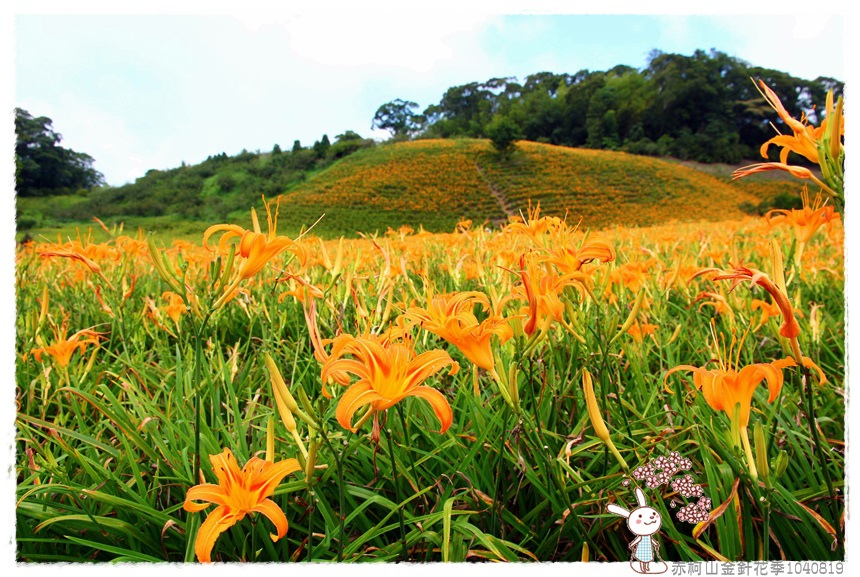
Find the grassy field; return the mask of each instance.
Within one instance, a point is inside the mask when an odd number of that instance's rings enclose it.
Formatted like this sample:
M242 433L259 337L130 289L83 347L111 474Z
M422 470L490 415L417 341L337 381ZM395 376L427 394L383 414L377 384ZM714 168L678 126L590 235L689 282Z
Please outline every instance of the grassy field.
M240 218L247 206L258 204L262 188L246 191L242 182L266 183L267 197L283 194L282 230L294 236L325 214L314 233L325 238L357 237L359 232L381 234L404 225L433 232L451 231L460 219L497 224L528 209L529 201L541 203L544 214L562 216L593 229L614 225L646 225L685 220L740 218L756 206L781 194L797 194L795 184L762 176L731 183L727 166L698 165L694 168L677 162L608 151L597 151L523 142L509 160L499 159L486 140L458 139L454 140L421 140L363 149L320 170L306 173L291 171L265 178L274 163L266 157L211 169L201 165L145 176L135 190L93 193L109 202L110 210L92 205L92 199L80 196L18 199L18 210L26 223L37 223L25 230L19 227L18 239L75 235L75 228L87 228L93 221L63 219L55 215L88 213L113 226L123 223L126 231L152 230L176 239L193 240L211 223ZM142 216L122 212L153 204L144 194L161 194L155 205L170 207L171 189L187 203L160 216ZM225 180L236 183L230 193L212 185ZM186 210L188 203L207 218L192 218ZM202 173L197 181L184 173Z
M23 562L186 561L234 561L629 561L631 535L622 519L606 511L610 502L632 508L637 485L662 517L659 556L667 560L843 559L845 416L842 229L838 220L820 229L801 249L791 228L740 215L734 204L752 195L698 172L648 159L524 144L518 161L533 185L558 194L540 197L542 209L571 212L567 223L544 214L489 230L479 222L505 216L494 197L480 188L487 178L520 210L527 203L527 180L489 159L483 141L448 142L417 142L379 149L398 158L396 171L380 157L360 152L282 198L279 233L360 202L365 208L325 234L369 224L383 234L345 241L252 235L250 219L236 222L246 242L235 259L192 242L171 240L170 229L155 234L155 259L144 237L100 230L100 239L20 247L17 260L16 395L17 558ZM787 318L761 286L693 275L707 266L730 270L740 263L766 272L777 283L785 271L785 287L772 293L790 303L799 329L795 342L814 368L793 368ZM686 470L709 503L668 482L649 486L639 467L675 452L690 462ZM252 495L209 462L228 448L240 467L257 454L248 483L278 466L283 474ZM585 233L602 225L646 224L681 212L698 221L638 229L619 225ZM683 365L724 371L719 383L690 370L669 371ZM269 536L283 529L273 508L284 511L290 527L275 543ZM195 494L219 504L198 512L191 502ZM697 509L709 520L689 523L679 512ZM641 194L647 172L664 183ZM774 263L774 245L784 254L785 269ZM189 491L204 480L221 488ZM770 380L750 387L750 375Z

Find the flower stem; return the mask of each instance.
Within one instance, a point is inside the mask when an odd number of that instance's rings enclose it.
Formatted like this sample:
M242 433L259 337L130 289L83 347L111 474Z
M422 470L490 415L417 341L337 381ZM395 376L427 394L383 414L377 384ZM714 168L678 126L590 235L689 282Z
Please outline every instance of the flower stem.
M338 477L339 509L338 513L339 525L339 532L337 561L342 563L343 557L343 547L345 530L344 523L345 517L344 512L345 508L344 501L343 470L343 460L344 456L343 452L339 454L334 449L325 434L321 437L331 452L334 459Z
M830 471L827 465L827 459L823 452L821 440L819 436L815 409L814 396L814 391L811 385L811 378L810 369L800 362L801 378L801 394L806 405L807 419L809 423L810 431L813 442L815 455L823 474L829 497L832 499L836 499L833 483ZM837 505L837 511L833 516L834 523L833 524L837 534L837 541L842 541L838 510Z
M748 428L745 426L740 429L743 448L745 453L750 474L750 476L754 482L758 479L758 474L751 448L748 432Z
M315 495L311 484L308 488L309 511L308 516L307 542L308 554L307 552L306 562L312 562L313 556L313 520L315 507L314 505Z
M500 532L503 528L504 524L501 520L504 503L504 499L500 499L499 495L502 490L502 482L501 465L504 453L508 422L510 415L510 409L506 404L502 409L504 412L504 421L501 435L499 436L498 449L498 456L496 461L495 472L496 485L493 497L493 504L490 529L492 534L496 534L496 523L498 522Z
M201 342L202 336L211 314L210 312L205 317L198 330L194 331L194 345L195 351L192 388L195 393L195 466L194 478L192 484L200 482L201 466L200 437L202 405L202 396L200 388L200 375L202 367L202 346Z
M771 506L770 499L771 501L772 490L768 489L765 496L765 500L763 504L763 527L762 544L763 542L762 561L769 561L770 535L770 514Z
M395 497L395 501L398 507L399 526L401 538L401 559L406 557L406 543L404 523L403 510L400 501L400 497L399 484L397 480L396 466L394 456L392 436L392 431L389 427L386 431L389 458L391 462L392 476L392 481L394 485Z
M406 446L404 447L410 458L410 464L409 475L415 478L415 485L418 486L418 480L416 474L416 470L415 457L413 452L411 449L410 435L409 435L407 423L402 406L402 403L399 403L395 406L399 416L404 437L407 442Z

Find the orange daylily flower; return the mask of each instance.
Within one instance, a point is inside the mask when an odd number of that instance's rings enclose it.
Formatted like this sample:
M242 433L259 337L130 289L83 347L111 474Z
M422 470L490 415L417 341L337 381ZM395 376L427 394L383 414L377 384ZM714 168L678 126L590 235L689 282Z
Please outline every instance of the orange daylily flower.
M86 349L89 344L98 345L100 334L90 329L84 329L77 332L67 338L68 320L66 317L61 326L53 326L54 337L54 342L50 345L32 349L31 352L40 363L44 354L49 354L60 367L65 368L70 364L71 358L74 352L78 349L82 354Z
M558 217L552 216L540 216L541 209L539 203L534 207L529 206L526 217L518 216L511 217L511 222L505 227L503 232L507 233L522 234L528 237L538 244L541 244L541 237L544 233L567 229L564 221Z
M584 264L597 260L605 263L615 259L615 255L612 247L608 241L601 239L590 239L576 249L566 245L556 249L550 249L550 256L546 259L547 263L555 265L559 272L563 275L578 272Z
M769 293L782 314L783 322L779 332L781 336L795 340L800 333L800 327L794 315L792 307L787 295L772 281L768 275L761 271L738 265L734 269L726 271L715 268L706 268L699 271L693 278L712 272L718 273L711 280L733 280L730 291L735 289L742 281L749 280L751 285L759 285Z
M181 296L171 291L165 291L161 297L169 303L161 308L171 318L175 324L179 324L182 314L185 314L188 310Z
M739 427L747 428L751 410L751 402L756 388L762 381L766 382L769 392L768 403L772 403L780 393L783 383L782 369L789 366L796 366L795 360L790 357L768 363L759 363L745 366L739 370L731 367L731 363L721 364L721 368L711 369L689 365L680 365L669 370L664 377L664 386L671 374L684 370L693 371L693 384L697 390L701 390L709 406L716 411L724 411L731 417L736 404L740 404ZM826 382L826 378L820 368L808 357L803 357L803 363L806 367L817 370L820 384Z
M486 295L478 292L462 292L438 295L430 299L427 308L414 307L407 310L404 316L418 323L424 329L439 336L458 348L472 363L492 373L495 371L491 340L493 335L498 336L500 343L504 343L513 336L513 331L508 323L509 320L498 315L491 315L480 323L472 311L476 303L480 303L487 312L491 308Z
M103 244L88 244L86 245L79 241L70 241L64 244L56 243L49 244L46 248L41 248L37 249L37 254L46 259L53 257L68 258L84 264L90 271L98 275L109 287L113 288L113 286L104 274L101 268L93 259L97 257L104 257L109 256L116 259L116 254Z
M531 263L526 263L525 254L520 260L520 272L521 284L514 286L511 291L514 298L528 301L528 318L523 328L526 335L530 336L539 328L546 331L553 320L564 323L564 316L565 306L560 297L566 286L575 286L583 295L585 290L585 284L590 278L582 272L576 272L560 276L553 272L549 273L540 270Z
M723 410L731 417L736 404L740 404L740 427L747 427L749 419L752 399L755 389L762 381L766 380L769 391L768 403L773 402L781 390L783 379L782 371L772 363L759 363L744 367L739 371L730 368L708 369L687 365L679 365L669 370L664 377L664 385L671 374L684 370L693 371L693 384L697 390L701 390L709 406L716 411Z
M223 232L218 244L218 253L229 254L228 241L236 237L240 239L235 254L241 258L241 263L233 281L213 308L224 304L225 300L236 288L241 281L252 277L259 273L268 262L283 251L288 250L297 256L303 267L307 260L307 253L302 246L286 236L277 236L276 231L280 197L273 217L268 203L264 203L266 209L268 230L267 234L262 234L255 211L252 207L252 219L254 230L248 231L236 225L224 224L213 225L206 229L203 236L203 246L208 250L213 250L207 242L214 233Z
M767 150L771 144L783 147L780 153L780 162L786 163L789 152L794 152L803 156L812 162L819 164L817 149L817 143L826 129L827 119L817 129L804 121L798 121L789 114L774 91L767 86L764 81L759 80L760 92L771 106L778 114L780 118L792 131L792 135L779 135L762 144L760 151L762 157L767 158Z
M330 356L325 349L325 344L331 341L325 341L321 338L317 321L316 302L313 298L308 301L302 303L306 322L313 351L313 354L317 361L325 365L328 363ZM351 380L348 373L341 371L330 371L327 378L322 378L322 392L325 397L332 398L326 387L327 381L332 381L345 386L349 385Z
M776 209L770 211L764 215L767 223L772 227L781 223L791 223L794 227L798 242L804 244L808 243L819 227L825 224L832 228L831 222L840 218L832 205L822 204L822 195L817 195L812 205L809 204L808 192L805 187L802 194L803 202L803 208L790 210Z
M626 331L631 336L635 342L640 344L643 342L645 335L654 335L658 325L647 323L640 325L637 321Z
M763 81L759 79L760 92L792 131L793 135L784 135L780 134L761 145L760 154L767 159L767 150L771 144L781 146L780 161L786 164L789 152L794 152L803 156L812 162L820 165L820 159L818 150L819 142L827 136L835 136L834 142L838 143L844 133L844 118L841 114L841 110L835 109L833 101L833 92L829 91L826 98L825 117L817 128L809 125L805 116L799 121L790 116L778 97ZM830 126L834 121L838 126Z
M335 338L331 356L322 368L321 377L324 382L338 370L357 376L360 380L348 388L341 398L336 409L336 418L344 428L355 431L352 425L352 416L362 406L370 403L372 412L384 411L408 396L415 396L428 401L441 424L440 433L444 433L452 424L453 412L446 398L438 390L420 384L446 366L451 366L449 374L455 374L460 366L443 350L428 351L416 356L412 346L403 342L392 342L373 335L357 337L345 334ZM349 354L353 358L341 358Z
M281 509L270 497L284 477L301 469L296 458L273 462L253 457L240 469L230 449L225 448L222 453L210 456L212 469L218 480L218 484L199 484L189 489L183 506L186 511L199 512L213 504L218 505L207 517L198 530L195 546L195 552L199 561L206 563L211 562L211 551L219 535L244 518L246 514L254 512L261 513L273 522L278 533L269 535L274 542L286 535L288 528L286 516ZM203 500L207 503L195 503Z
M455 232L467 232L472 228L473 222L471 219L462 219L455 225Z
M824 118L818 127L810 126L805 116L798 120L789 115L779 98L763 81L759 80L757 88L765 99L777 113L782 121L790 128L792 133L784 135L780 133L763 144L759 150L763 158L767 158L768 149L771 144L781 147L779 163L758 164L744 167L733 172L732 177L736 179L766 170L784 170L801 179L811 179L833 196L841 199L842 191L842 169L840 160L842 152L842 138L844 134L844 117L842 113L842 97L834 107L832 90L827 93ZM833 186L829 186L817 178L807 169L798 166L788 165L788 156L791 151L798 154L819 165L826 181Z

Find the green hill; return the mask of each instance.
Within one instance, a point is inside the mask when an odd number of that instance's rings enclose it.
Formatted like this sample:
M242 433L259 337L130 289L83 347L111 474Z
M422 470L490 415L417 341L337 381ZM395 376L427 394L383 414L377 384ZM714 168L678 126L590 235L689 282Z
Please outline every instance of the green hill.
M730 181L727 176L712 174L675 162L617 152L570 148L522 141L508 160L499 159L485 139L439 139L395 143L362 148L344 157L321 164L287 152L278 155L245 153L232 159L221 154L198 165L148 173L133 184L93 191L89 196L52 199L19 199L19 233L52 233L51 226L68 228L97 216L109 223L124 221L127 228L138 227L194 238L205 226L218 222L235 222L248 227L248 207L259 206L261 193L270 198L282 194L280 227L291 235L325 215L314 231L321 236L354 235L359 231L372 232L407 225L432 231L450 231L461 218L498 223L540 201L543 213L562 215L593 229L612 225L645 226L677 220L716 220L741 217L763 201L781 193L797 194L798 184L788 181Z
M741 217L767 197L799 190L794 182L736 182L669 161L617 152L577 149L520 141L518 150L507 162L499 159L486 140L458 139L405 142L360 152L293 188L282 197L295 219L307 222L324 212L329 223L323 229L347 234L356 229L371 231L406 224L416 228L421 223L428 231L452 230L459 219L500 222L539 201L544 214L566 215L592 229L613 225L645 226L677 220L718 220Z

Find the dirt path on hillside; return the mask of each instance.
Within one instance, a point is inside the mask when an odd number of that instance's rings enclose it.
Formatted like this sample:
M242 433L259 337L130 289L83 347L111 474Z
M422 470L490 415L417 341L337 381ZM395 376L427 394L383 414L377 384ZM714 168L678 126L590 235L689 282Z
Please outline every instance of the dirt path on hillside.
M498 226L502 226L507 223L509 217L517 215L517 213L512 207L505 194L494 185L476 160L475 165L476 170L486 184L492 196L494 197L503 213L506 215L504 219L497 218L492 220L493 224Z

